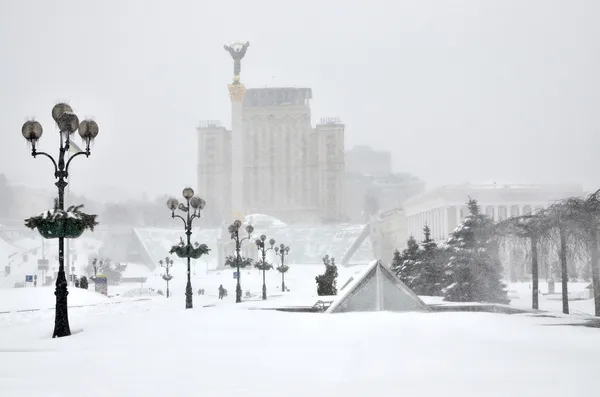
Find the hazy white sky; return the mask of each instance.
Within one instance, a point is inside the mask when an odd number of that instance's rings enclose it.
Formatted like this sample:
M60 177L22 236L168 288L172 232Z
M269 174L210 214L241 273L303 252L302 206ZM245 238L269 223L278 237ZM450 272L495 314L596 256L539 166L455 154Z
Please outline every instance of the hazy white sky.
M310 0L166 1L0 0L0 170L13 181L50 189L53 181L49 162L31 158L19 129L27 117L35 116L46 129L40 147L55 153L58 138L49 113L55 101L67 99L81 118L93 115L101 129L91 157L74 162L72 190L92 195L95 186L111 186L133 194L178 193L185 184L195 186L197 161L195 128L201 119L219 119L230 126L227 87L232 74L232 61L222 46L238 40L252 42L242 66L242 79L249 88L270 85L308 86L313 89L313 123L323 116L339 116L346 125L346 146L365 144L392 151L394 170L414 173L432 186L449 183L493 181L523 183L577 182L590 189L600 187L600 22L600 1L594 0L444 0L384 1Z

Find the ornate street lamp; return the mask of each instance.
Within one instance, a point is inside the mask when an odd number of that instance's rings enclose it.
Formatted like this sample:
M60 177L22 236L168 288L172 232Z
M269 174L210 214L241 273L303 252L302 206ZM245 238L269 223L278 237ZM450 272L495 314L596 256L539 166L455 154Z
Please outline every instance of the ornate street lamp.
M59 129L60 141L58 160L47 153L37 151L37 144L43 133L42 125L38 122L33 120L25 122L22 127L22 135L31 145L31 153L33 157L42 156L49 158L53 164L54 170L55 184L58 189L58 196L55 207L55 213L64 214L64 196L69 174L69 166L74 158L83 155L90 157L90 145L97 136L99 131L98 124L92 120L85 120L80 123L78 118L69 105L64 103L59 103L52 108L52 116ZM67 298L68 294L67 283L64 266L64 238L71 238L82 233L85 228L93 227L95 219L82 219L79 226L76 222L57 218L50 221L39 220L36 226L41 233L44 228L48 235L41 234L46 238L58 237L59 255L59 268L55 286L56 305L53 338L67 336L71 334L68 317L68 309ZM85 145L85 150L70 155L66 162L65 155L69 152L72 136L77 130ZM52 235L48 232L51 227L64 229ZM81 229L80 233L73 228Z
M179 203L177 199L171 197L167 202L167 206L172 212L172 218L178 218L182 220L187 238L187 245L183 244L183 240L179 245L172 247L170 253L176 253L179 258L187 258L187 282L185 295L186 297L186 309L191 309L193 306L193 295L191 283L191 258L198 259L201 255L206 254L210 251L205 244L199 245L197 242L194 247L191 243L192 226L193 220L200 217L201 210L205 207L206 203L204 199L194 196L193 188L187 187L183 190L182 194L187 204ZM175 214L175 209L178 209L186 214L185 217Z
M169 284L170 280L174 277L170 274L170 270L173 265L173 260L168 257L165 257L165 260L159 260L159 263L161 267L165 268L166 273L162 275L163 280L165 280L167 285L166 292L166 296L168 299L170 295L169 288Z
M286 289L285 284L285 273L289 270L289 266L285 265L285 263L284 259L286 255L288 255L290 249L289 246L285 246L285 245L281 243L279 247L275 247L275 252L280 258L281 264L276 269L281 273L282 279L282 292L285 292Z
M265 242L267 237L265 235L261 235L260 238L255 241L258 250L262 255L262 262L256 266L262 271L263 275L262 296L262 301L267 299L266 277L265 275L266 271L273 267L266 263L266 255L267 251L272 250L275 243L275 239L270 239L269 242L270 247L266 249Z
M253 226L249 225L244 228L249 236L240 239L239 234L239 230L242 225L242 221L237 220L227 228L230 234L231 239L235 241L236 257L237 278L236 293L236 303L240 303L242 298L241 279L241 274L240 270L241 258L240 253L242 241L251 239L251 234L254 230Z

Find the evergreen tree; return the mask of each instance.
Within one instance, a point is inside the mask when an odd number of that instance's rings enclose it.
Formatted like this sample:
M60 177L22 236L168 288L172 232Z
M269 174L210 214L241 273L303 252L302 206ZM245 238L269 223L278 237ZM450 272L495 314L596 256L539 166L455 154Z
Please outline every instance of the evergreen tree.
M422 249L419 256L419 261L418 265L415 269L411 287L417 295L436 296L441 295L443 286L442 282L443 278L444 264L441 262L442 258L441 251L435 242L431 237L431 229L426 225L423 229L424 239L421 245Z
M415 276L416 266L420 259L420 249L419 245L413 236L410 236L407 242L407 248L403 250L401 254L396 249L392 262L392 269L396 274L409 288L413 289L413 281Z
M337 294L337 278L338 274L337 267L335 264L335 258L331 258L327 255L323 258L323 262L326 268L324 274L320 275L315 278L317 283L317 292L319 296L329 296Z
M445 301L477 301L503 303L509 303L505 286L501 280L501 265L498 253L498 245L494 238L494 221L486 215L481 214L476 200L469 199L468 204L470 215L455 229L447 243L447 247L450 257L445 269L446 282L448 285L443 291Z

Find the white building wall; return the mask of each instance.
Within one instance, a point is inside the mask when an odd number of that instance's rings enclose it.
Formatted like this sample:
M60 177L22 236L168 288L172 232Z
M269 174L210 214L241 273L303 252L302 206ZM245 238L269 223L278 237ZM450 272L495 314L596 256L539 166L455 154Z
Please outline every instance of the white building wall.
M417 241L421 242L423 238L422 230L425 225L429 225L432 231L432 237L438 242L443 242L468 214L466 203L470 196L478 201L481 212L491 215L495 221L502 221L508 217L531 213L546 207L556 201L566 197L583 195L582 186L570 185L563 186L527 185L498 186L494 185L461 185L459 186L446 186L410 198L404 202L402 206L406 215L408 227L408 235L413 235Z

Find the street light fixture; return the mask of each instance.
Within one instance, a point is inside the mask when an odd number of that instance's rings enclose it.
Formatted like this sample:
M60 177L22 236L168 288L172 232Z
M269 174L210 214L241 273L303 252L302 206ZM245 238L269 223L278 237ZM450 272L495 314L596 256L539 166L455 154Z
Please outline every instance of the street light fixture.
M168 199L167 204L168 208L172 211L172 218L178 218L182 220L187 238L187 245L184 250L181 251L187 259L187 282L185 295L186 297L186 309L191 309L193 306L193 295L191 283L191 271L190 267L191 257L191 252L193 249L191 242L192 226L193 220L200 217L201 210L205 207L206 203L204 199L194 196L194 189L187 187L183 189L182 194L187 204L179 203L177 199L173 198ZM175 214L175 209L178 209L186 214L185 217ZM178 256L183 257L178 253Z
M262 255L262 262L259 266L259 269L261 269L263 274L262 297L262 301L267 299L266 275L266 270L270 269L272 266L267 265L266 259L266 255L267 251L274 249L275 240L270 238L269 243L270 247L266 248L265 242L267 238L266 235L261 235L260 238L255 241L258 250Z
M99 131L98 124L92 120L84 120L80 123L78 117L67 103L59 103L52 108L52 117L59 128L60 140L58 161L48 153L37 150L37 144L43 133L43 129L40 123L34 120L26 121L22 127L22 135L31 145L31 153L33 157L42 156L49 158L54 168L55 185L58 189L57 210L64 211L64 199L65 189L68 184L69 166L74 158L83 155L90 157L90 145L97 136ZM64 266L64 236L58 236L59 250L59 269L55 286L56 305L53 338L71 335L68 317L68 307L67 298L68 294L67 283ZM85 150L72 154L65 162L65 154L69 152L72 136L77 130L85 145Z
M166 281L167 285L166 292L166 296L168 299L170 295L169 288L169 284L170 280L174 277L170 274L170 270L173 265L173 260L168 257L165 257L165 260L159 260L159 263L161 267L165 268L166 273L162 275L162 278Z
M289 270L289 266L285 265L285 256L289 254L290 247L283 244L279 244L281 245L279 247L275 247L275 253L279 256L280 256L281 263L279 267L277 267L277 270L281 273L282 279L282 292L285 292L286 289L285 284L285 273Z
M240 251L242 242L251 238L251 234L254 230L253 225L248 225L245 229L248 235L247 237L240 239L239 234L239 230L242 226L242 222L238 220L235 220L234 223L229 226L228 229L232 240L234 240L236 245L236 262L237 274L236 297L236 303L240 303L242 298L241 279L240 265L241 261Z

